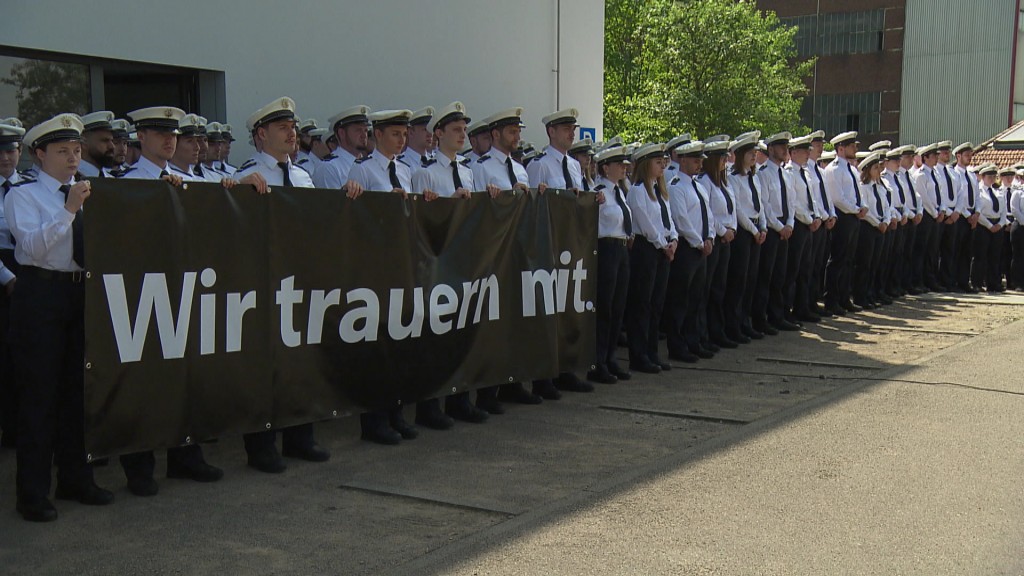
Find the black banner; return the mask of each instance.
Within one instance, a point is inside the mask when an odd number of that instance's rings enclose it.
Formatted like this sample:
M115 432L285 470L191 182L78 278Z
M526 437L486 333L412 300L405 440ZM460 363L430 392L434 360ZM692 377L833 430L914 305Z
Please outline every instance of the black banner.
M555 191L424 201L421 197L369 192L353 201L337 190L278 188L261 197L248 185L228 191L216 184L189 184L176 188L162 181L97 180L85 209L86 278L86 447L93 457L180 445L232 433L274 429L511 381L526 381L589 368L594 354L597 212L594 195Z

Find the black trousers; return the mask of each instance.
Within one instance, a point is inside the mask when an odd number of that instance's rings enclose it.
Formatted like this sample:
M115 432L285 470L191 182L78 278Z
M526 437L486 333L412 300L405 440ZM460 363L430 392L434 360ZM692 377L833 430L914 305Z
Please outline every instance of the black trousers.
M943 238L947 233L947 226L944 221L940 222L933 220L933 225L930 232L925 260L924 280L926 285L930 288L938 287L941 285L939 268ZM929 217L926 213L925 217L926 221Z
M888 269L884 272L887 278L887 289L892 296L903 292L907 288L902 273L905 262L905 257L904 252L910 227L913 225L908 222L906 225L900 224L898 228L894 231L894 237L888 265Z
M658 358L658 336L669 276L669 262L666 255L645 238L637 236L630 252L630 278L626 317L625 321L629 343L630 363L641 362Z
M698 291L693 290L694 285L704 280L698 273L701 269L706 270L706 262L701 252L687 245L681 244L677 250L675 257L671 263L665 305L664 323L666 328L668 350L670 354L678 354L693 347L694 340L698 339L692 315Z
M956 246L955 285L962 289L967 289L970 283L971 263L973 256L973 244L974 232L967 220L967 218L962 215L953 226L956 230Z
M10 314L11 298L7 293L6 286L0 286L0 431L3 435L5 443L13 442L17 435L17 408L20 394L8 339L8 334L10 327ZM0 261L17 276L20 268L14 258L12 250L0 250Z
M839 213L831 235L830 253L826 271L826 293L825 297L827 304L833 306L850 300L852 271L857 251L857 244L860 228L860 219L854 214Z
M770 229L768 229L765 242L761 246L760 260L756 278L756 288L751 307L751 318L752 326L756 329L763 326L768 320L769 303L772 287L773 275L776 269L776 259L780 250L781 240L778 233Z
M908 219L907 225L902 228L904 234L902 255L900 261L896 264L901 267L896 273L900 277L901 287L905 290L921 285L914 281L914 267L918 261L915 258L915 245L920 226L919 224L915 224L912 219Z
M767 236L771 237L775 235L777 242L775 259L770 283L768 305L766 312L769 323L778 323L784 320L786 315L785 296L788 290L789 268L789 239L784 240L776 233L769 231Z
M618 339L622 326L630 282L630 260L629 251L624 241L613 238L599 238L598 243L598 273L596 321L597 334L595 363L599 366L616 365L615 354Z
M913 273L912 280L914 286L919 288L927 286L934 281L934 276L930 282L928 269L929 253L935 231L938 224L929 214L924 213L921 221L916 228L912 254Z
M1004 230L994 233L979 225L976 229L976 235L974 241L974 259L972 271L972 280L975 288L979 288L983 285L990 291L998 290L1002 288L1001 268L1000 264L1003 250Z
M1011 237L1011 265L1008 277L1016 288L1024 288L1024 226L1017 223L1010 233Z
M859 234L855 265L853 272L853 298L855 303L863 303L869 300L871 286L875 272L876 257L879 252L882 241L882 235L879 230L865 220L860 223L861 230Z
M832 233L824 224L812 235L812 253L813 263L811 273L809 308L814 308L819 301L823 301L826 290L825 280L826 276L826 267L829 255Z
M869 296L873 299L879 299L883 294L887 294L890 290L889 281L890 263L894 246L897 229L887 229L882 236L876 255L876 259Z
M963 218L959 217L956 222L951 224L948 216L947 220L943 223L944 229L941 240L940 251L939 273L938 277L941 283L947 287L951 287L955 286L958 275L957 267L960 238L962 231L959 225Z
M721 339L726 336L726 321L725 304L732 257L732 243L725 242L723 238L719 237L716 242L712 256L716 261L712 272L709 266L708 282L707 327L708 335L712 340Z
M17 493L19 498L45 498L49 496L51 485L51 465L56 462L58 482L76 487L92 481L92 467L87 463L84 443L84 285L64 280L46 279L37 276L37 269L24 266L11 302L10 339L20 393L18 416L17 470Z
M726 335L739 338L743 326L750 327L748 291L752 296L753 290L753 285L759 258L760 248L754 236L744 229L738 229L733 241L730 245L730 257L727 275L727 280L722 310ZM754 260L753 268L755 272L751 274L751 259Z
M281 429L282 441L282 448L288 448L300 450L307 449L313 446L315 442L312 423L307 423ZM251 456L270 451L274 449L278 430L267 430L254 433L245 434L243 438L246 452Z
M792 235L788 242L789 246L789 252L786 277L785 310L787 315L792 314L805 313L810 311L811 278L813 265L812 256L814 234L808 225L797 222Z

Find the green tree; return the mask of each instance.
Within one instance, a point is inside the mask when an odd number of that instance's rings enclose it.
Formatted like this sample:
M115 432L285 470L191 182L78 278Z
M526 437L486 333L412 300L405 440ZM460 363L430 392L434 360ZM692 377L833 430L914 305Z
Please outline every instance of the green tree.
M761 13L751 0L606 0L605 44L605 133L629 140L663 140L688 130L702 137L722 132L733 135L756 128L768 133L784 130L803 131L798 114L806 87L801 79L810 75L814 61L795 62L794 27L783 26L773 12Z
M27 60L11 66L10 77L0 78L0 82L12 86L16 89L16 98L18 105L18 117L26 127L31 127L61 113L69 112L81 115L89 112L89 84L88 67L83 65L37 60Z

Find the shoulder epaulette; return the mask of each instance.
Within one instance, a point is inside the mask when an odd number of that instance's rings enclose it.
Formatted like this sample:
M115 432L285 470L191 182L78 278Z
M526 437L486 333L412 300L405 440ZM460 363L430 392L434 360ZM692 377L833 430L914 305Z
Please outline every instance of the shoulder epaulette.
M404 159L396 157L396 160L401 163L407 166L411 167Z
M111 170L110 169L109 173L112 177L117 178L121 177L125 173L131 168L125 167L115 169Z
M758 171L762 171L766 169L768 165L769 164L765 163L758 169Z
M22 171L18 171L19 175L26 178L35 178L37 174L36 173L34 169L30 168Z
M424 168L428 167L433 164L437 163L437 160L434 158L429 158L425 161L421 162L421 166Z
M36 182L35 177L22 175L22 179L18 182L12 185L12 188L17 187L22 185Z
M127 176L132 171L138 169L134 165L126 168L120 171L119 172L115 177L118 178L123 178Z
M606 187L606 185L604 184L600 184L594 187L595 192L596 191L599 191L605 189Z
M237 171L244 170L256 165L256 160L251 158L242 163L237 169Z
M333 154L334 153L330 153L328 154L322 158L322 161L329 161L338 158L338 156Z
M484 154L477 159L477 163L482 163L491 158L488 154Z
M681 178L679 176L675 176L670 182L670 185L676 185L680 182Z
M531 157L531 161L533 160L537 160L546 156L546 152L540 152L532 158Z
M355 162L356 164L360 164L368 160L372 157L372 154L356 159Z
M459 164L463 166L467 166L471 163L471 159L469 158L464 158L463 160L459 161Z
M179 173L182 174L190 176L195 176L195 175L188 172L180 169L172 164L168 164L171 170Z
M294 164L298 166L302 166L303 165L309 161L309 157L303 157L295 162Z

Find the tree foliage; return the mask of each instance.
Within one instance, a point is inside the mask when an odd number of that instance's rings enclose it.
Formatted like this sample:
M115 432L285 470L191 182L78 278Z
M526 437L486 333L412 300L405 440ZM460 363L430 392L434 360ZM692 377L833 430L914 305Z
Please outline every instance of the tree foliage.
M774 12L759 12L752 0L606 0L604 130L607 135L621 135L625 140L661 141L687 131L703 137L719 133L734 135L756 128L768 133L786 130L801 132L799 111L806 88L802 79L810 74L814 61L794 62L796 52L793 40L796 29L782 25Z
M79 115L89 113L89 79L88 66L39 60L27 60L11 66L9 77L0 78L0 82L12 86L16 89L16 98L18 105L18 116L27 128L47 120L60 113L71 112Z

